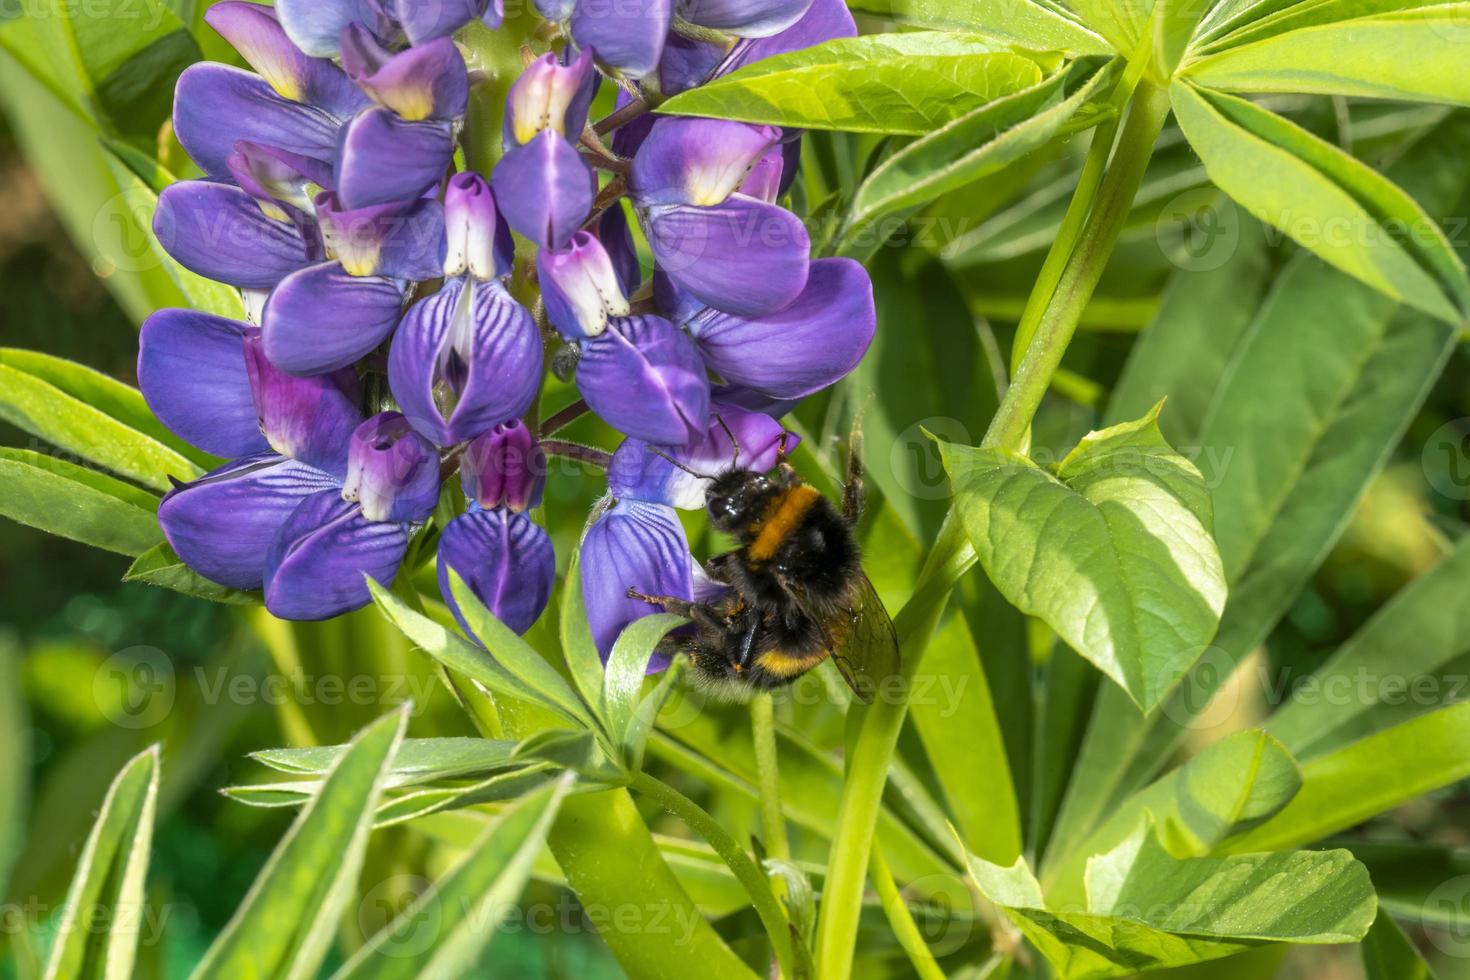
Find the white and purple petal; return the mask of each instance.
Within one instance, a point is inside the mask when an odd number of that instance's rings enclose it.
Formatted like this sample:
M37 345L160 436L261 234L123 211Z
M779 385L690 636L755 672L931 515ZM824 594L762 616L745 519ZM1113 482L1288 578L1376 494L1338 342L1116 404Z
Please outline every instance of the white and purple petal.
M347 75L380 105L390 109L405 120L416 121L430 119L451 120L464 116L468 94L468 73L463 57L452 38L440 37L395 54L384 48L370 31L354 23L342 35L342 59Z
M447 241L443 272L446 277L460 276L467 273L481 279L492 279L511 274L514 263L514 242L510 227L501 217L494 194L483 177L471 170L454 175L447 183L444 204Z
M389 353L389 384L396 400L415 428L441 446L450 446L479 435L500 422L523 415L534 400L542 373L543 351L539 334L530 313L510 296L499 283L464 278L448 280L439 292L415 303L405 315Z
M503 127L503 138L507 147L526 144L539 133L548 129L574 143L582 134L599 78L595 70L590 51L583 49L571 64L564 65L554 52L549 52L529 64L510 88Z
M438 578L443 598L466 633L474 635L453 596L449 574L451 569L463 579L477 599L493 614L517 633L527 632L547 606L555 579L555 556L549 535L526 515L499 508L487 510L472 504L470 510L451 521L445 528L438 547Z
M261 319L265 353L272 363L290 374L313 375L348 367L378 346L392 333L401 316L402 290L395 281L378 277L355 277L347 274L337 262L323 262L298 271L281 282L268 298Z
M417 281L439 278L445 262L446 240L443 206L431 197L348 210L342 209L337 195L327 191L316 198L316 213L326 245L348 274L354 276L379 276Z
M240 457L264 451L270 447L258 425L245 357L243 333L247 324L193 310L165 309L152 314L141 326L137 374L140 389L151 410L169 430L198 448L221 457Z
M360 505L363 514L368 520L417 523L426 520L438 503L440 484L440 459L435 447L415 431L401 412L383 412L361 423L350 436L347 469L342 491L343 499Z
M538 278L548 319L563 336L569 339L592 337L604 332L610 318L630 315L630 305L610 256L599 240L587 231L577 231L565 250L541 249L537 256Z
M634 621L660 611L656 606L626 596L630 588L649 595L670 595L687 600L693 598L694 570L686 535L673 507L626 498L613 500L588 529L580 548L580 575L587 618L595 644L605 663L618 636ZM657 654L650 665L650 672L666 667L670 658Z
M810 238L800 219L783 208L736 193L717 207L661 206L645 211L644 227L657 262L675 284L706 305L735 315L760 316L786 307L801 294L809 274Z
M267 216L282 220L293 218L299 222L300 216L311 212L314 195L332 182L332 167L328 163L266 145L241 140L236 143L236 152L226 161L230 173L236 183L259 202ZM289 215L284 208L293 209L298 215ZM272 209L272 205L286 206Z
M780 399L798 399L836 383L857 367L872 341L877 323L871 281L860 263L844 258L827 258L812 262L806 287L790 306L768 315L746 318L707 309L687 322L706 364L729 383L751 388Z
M207 278L244 288L271 288L295 271L320 258L321 248L310 228L283 210L278 218L268 216L256 198L236 185L204 180L189 180L167 186L159 196L153 222L153 231L160 245L185 268Z
M630 194L639 207L680 204L708 207L722 203L740 188L753 166L782 139L779 128L731 121L686 117L660 118L634 156L628 178Z
M338 140L339 120L325 111L280 97L262 77L239 68L213 63L200 63L189 66L180 76L176 88L173 118L175 134L189 156L209 175L219 177L229 176L228 160L239 141L260 143L324 161L333 160Z
M528 143L511 149L497 164L490 180L502 214L513 229L543 248L559 248L565 245L590 214L597 191L596 174L571 144L551 130L543 130Z
M326 473L268 451L235 460L195 481L178 486L161 500L158 515L165 538L188 566L210 580L235 589L249 590L262 588L270 544L277 531L305 497L326 490L335 495L336 481Z
M605 332L585 342L577 370L577 384L591 409L614 428L628 436L661 445L682 445L700 436L709 422L710 390L706 369L690 337L668 321L655 316L638 316L612 320Z
M336 488L305 497L276 532L267 552L264 583L266 608L282 619L306 621L327 619L363 607L372 599L365 580L370 577L386 586L392 584L407 548L408 534L402 523L368 521L357 505L344 501Z

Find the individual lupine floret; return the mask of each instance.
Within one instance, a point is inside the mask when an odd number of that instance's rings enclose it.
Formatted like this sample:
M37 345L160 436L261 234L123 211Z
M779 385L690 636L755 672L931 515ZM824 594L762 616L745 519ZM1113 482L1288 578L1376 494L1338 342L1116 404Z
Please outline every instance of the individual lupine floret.
M438 575L442 595L462 627L474 635L453 596L449 575L451 570L463 579L477 599L509 627L522 634L536 621L548 603L555 578L555 558L549 535L531 520L526 510L539 506L546 475L546 459L529 428L517 418L495 426L469 444L460 460L461 483L469 502L466 512L448 523L438 546Z
M359 25L371 31L386 47L405 42L416 45L438 38L446 38L473 20L482 19L490 28L499 26L505 13L502 0L348 0L277 0L276 10L286 31L301 50L318 57L331 58L341 54L341 36L346 27Z

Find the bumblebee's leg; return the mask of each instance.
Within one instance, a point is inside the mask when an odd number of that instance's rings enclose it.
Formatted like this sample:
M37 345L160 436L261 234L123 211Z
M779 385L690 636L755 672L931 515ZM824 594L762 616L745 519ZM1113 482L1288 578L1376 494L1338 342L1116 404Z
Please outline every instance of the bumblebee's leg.
M777 450L776 463L778 467L784 466L789 456L788 445L791 434L789 431L783 431L779 441Z
M710 605L692 602L673 596L654 596L645 594L634 588L629 588L626 593L627 597L639 600L661 607L664 611L690 619L698 626L719 630L724 628L718 613Z
M842 505L843 514L850 525L857 525L863 511L865 495L864 484L864 465L862 460L863 438L861 428L855 424L849 439L847 472L844 487Z

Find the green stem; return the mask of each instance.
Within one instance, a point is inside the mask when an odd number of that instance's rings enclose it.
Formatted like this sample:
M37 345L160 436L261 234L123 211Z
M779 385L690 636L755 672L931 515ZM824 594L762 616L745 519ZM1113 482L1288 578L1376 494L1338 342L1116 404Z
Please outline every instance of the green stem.
M1023 445L1028 429L1116 244L1169 109L1167 92L1144 80L1134 92L1118 144L1074 245L1040 314L1012 382L982 443L983 447L1017 449ZM1046 284L1038 281L1037 290L1045 289Z
M631 780L629 788L648 796L679 817L717 852L746 890L768 934L785 976L794 978L792 941L787 920L764 872L725 829L708 813L676 789L645 772L640 772Z
M1065 263L1036 320L1036 330L983 444L1019 448L1118 237L1169 107L1165 92L1143 81L1131 97L1130 110L1116 150ZM823 980L849 980L863 887L888 768L907 712L907 699L899 698L855 708L856 735L849 748L848 772L832 847L818 926L816 956ZM907 690L955 584L978 559L955 509L950 508L912 597L896 619L902 657L901 674ZM1047 284L1039 281L1036 289L1047 292Z
M762 826L766 851L771 858L782 861L789 861L791 855L780 797L778 758L774 721L773 701L769 694L758 694L751 700L750 707L755 761L759 784Z
M875 842L872 848L870 863L871 877L892 931L907 954L917 976L923 980L945 980L945 974L935 960L916 924L885 860L879 845Z

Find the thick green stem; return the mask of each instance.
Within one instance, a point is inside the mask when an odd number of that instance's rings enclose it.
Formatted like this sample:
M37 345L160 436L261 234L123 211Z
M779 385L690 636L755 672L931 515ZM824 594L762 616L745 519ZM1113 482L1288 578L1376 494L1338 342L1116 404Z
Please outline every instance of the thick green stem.
M1054 285L1039 281L1036 289L1049 294L1041 302L1035 332L983 444L1019 448L1120 233L1169 107L1165 92L1144 81L1132 94L1128 117L1111 163L1096 190L1096 196ZM856 735L849 747L847 777L823 895L817 935L817 963L823 980L849 980L864 883L887 771L908 709L905 697L855 708ZM951 509L922 571L913 597L896 618L903 660L901 672L907 690L954 585L978 560L955 509Z
M628 785L631 789L650 797L680 818L715 850L745 888L768 934L785 976L794 978L792 941L786 917L764 872L726 830L708 813L676 789L643 771L636 775Z
M762 827L766 852L771 858L782 861L790 861L790 850L780 796L778 758L774 721L773 701L769 694L760 694L751 699L750 708L755 759L759 785Z
M1134 92L1118 146L1097 191L1097 197L1041 314L1010 386L981 445L988 447L1018 449L1024 442L1027 431L1116 244L1169 109L1167 92L1144 80Z

